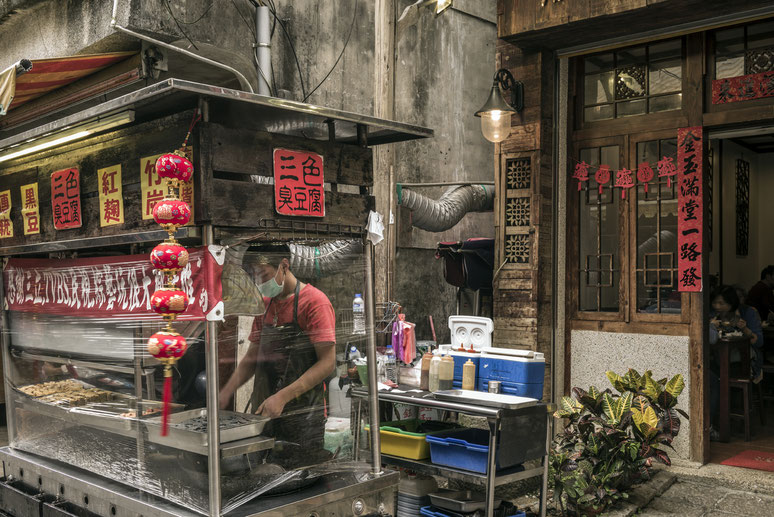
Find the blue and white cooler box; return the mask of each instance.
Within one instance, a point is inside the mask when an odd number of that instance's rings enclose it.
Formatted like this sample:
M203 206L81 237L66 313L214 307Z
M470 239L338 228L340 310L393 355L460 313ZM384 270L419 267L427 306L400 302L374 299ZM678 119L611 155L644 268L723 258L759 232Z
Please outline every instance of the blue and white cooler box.
M451 343L449 355L454 359L454 367L453 388L462 388L463 367L469 358L476 366L476 372L477 378L480 363L481 353L484 348L491 347L491 338L493 330L493 322L490 318L462 315L450 316L448 322L451 333ZM479 353L462 352L457 350L461 347L475 350Z
M490 380L501 381L501 393L542 400L545 369L545 361L543 353L526 350L497 348L482 348L481 356L477 370L477 390L487 392Z

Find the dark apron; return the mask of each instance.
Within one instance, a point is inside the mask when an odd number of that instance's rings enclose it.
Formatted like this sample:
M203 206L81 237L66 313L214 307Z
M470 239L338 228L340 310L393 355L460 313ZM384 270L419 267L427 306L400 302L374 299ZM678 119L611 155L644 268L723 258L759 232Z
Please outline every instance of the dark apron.
M254 387L249 406L254 412L268 396L275 394L295 381L318 361L314 346L298 324L298 304L300 285L297 284L294 297L293 321L289 324L278 326L268 324L266 318L273 299L269 303L265 311L260 338L260 350L255 373ZM269 423L262 434L281 440L319 448L323 448L325 420L325 392L323 384L319 384L285 405L282 415Z

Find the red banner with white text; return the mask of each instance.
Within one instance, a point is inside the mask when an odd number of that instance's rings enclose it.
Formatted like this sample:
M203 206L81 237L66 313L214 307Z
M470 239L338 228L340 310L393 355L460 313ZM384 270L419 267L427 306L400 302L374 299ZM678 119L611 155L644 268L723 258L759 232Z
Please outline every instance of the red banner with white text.
M703 190L702 182L703 146L702 127L678 128L677 144L678 180L678 285L679 291L690 292L701 292L702 282Z
M162 319L151 309L151 297L156 290L163 287L164 277L151 266L148 255L132 255L116 257L65 259L9 259L3 271L7 309L11 310L94 318L119 319ZM206 248L189 249L189 263L179 274L175 281L189 297L189 308L178 318L185 320L204 320L209 312L221 301L221 267Z

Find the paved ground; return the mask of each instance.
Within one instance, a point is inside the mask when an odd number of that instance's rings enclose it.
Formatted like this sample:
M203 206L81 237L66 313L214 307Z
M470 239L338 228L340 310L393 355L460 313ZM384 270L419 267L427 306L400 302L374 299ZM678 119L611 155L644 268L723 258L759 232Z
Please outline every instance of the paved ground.
M721 484L723 480L680 479L660 496L656 498L637 515L644 517L657 517L678 515L684 517L758 516L774 516L774 496L765 494L727 488Z

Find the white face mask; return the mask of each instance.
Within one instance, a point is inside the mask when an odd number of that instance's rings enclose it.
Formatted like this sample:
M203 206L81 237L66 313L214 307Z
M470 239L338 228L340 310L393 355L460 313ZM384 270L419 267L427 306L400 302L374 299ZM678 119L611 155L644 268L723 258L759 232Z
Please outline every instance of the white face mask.
M282 284L278 284L276 280L276 273L275 276L259 285L258 284L257 288L263 297L273 298L277 296L282 293L284 284L284 277Z

